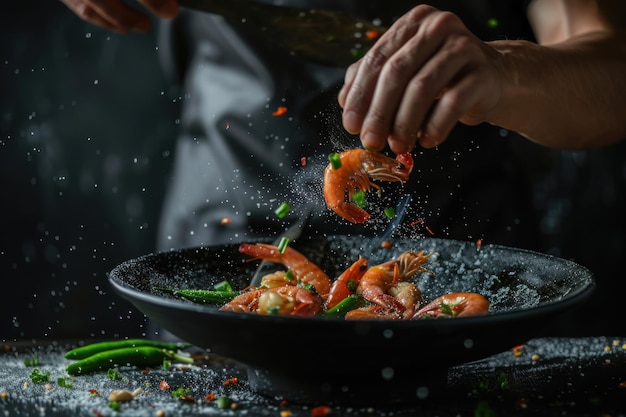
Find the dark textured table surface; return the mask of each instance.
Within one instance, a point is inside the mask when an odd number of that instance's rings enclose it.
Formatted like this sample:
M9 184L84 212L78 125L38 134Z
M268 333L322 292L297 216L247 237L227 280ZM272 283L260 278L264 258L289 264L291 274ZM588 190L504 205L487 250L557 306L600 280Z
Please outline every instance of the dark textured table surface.
M519 347L475 362L450 369L446 389L437 395L422 392L413 404L388 406L329 406L322 404L289 404L278 398L264 397L253 392L248 387L245 370L227 360L193 349L189 352L197 360L194 366L155 367L150 369L120 368L118 381L109 379L106 372L72 377L72 388L59 386L58 378L68 377L65 368L70 362L62 356L76 342L20 342L6 344L0 357L0 415L5 416L226 416L265 416L288 417L325 415L332 416L399 417L410 416L469 416L484 417L517 415L524 416L588 416L617 417L626 415L626 337L592 337L586 338L537 338ZM141 387L143 392L131 401L120 404L119 412L109 407L108 395L114 390L133 391ZM215 401L206 400L210 393L216 397L226 396L236 404L234 408L220 409ZM50 383L34 383L30 376L35 368L42 373L50 372ZM188 390L186 399L175 399L171 392L180 388ZM26 367L25 360L37 356L39 365Z

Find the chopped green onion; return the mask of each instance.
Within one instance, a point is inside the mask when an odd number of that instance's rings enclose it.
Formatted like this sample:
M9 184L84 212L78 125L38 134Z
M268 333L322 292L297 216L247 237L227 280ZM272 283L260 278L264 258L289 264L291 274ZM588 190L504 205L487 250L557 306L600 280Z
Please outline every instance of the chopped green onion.
M220 409L225 409L230 407L232 402L232 400L228 397L224 396L220 396L216 401L217 407Z
M109 401L108 404L109 408L110 408L115 411L119 412L121 408L119 402L115 401Z
M188 388L180 387L171 392L172 398L179 399L180 399L188 395L192 391Z
M42 373L39 371L40 370L36 368L31 372L30 377L32 381L32 382L37 384L40 383L49 382L50 378L50 372Z
M73 386L73 379L68 377L60 377L58 378L57 379L57 384L61 387L68 388L72 388Z
M338 153L331 153L327 156L330 162L333 169L336 170L342 167L340 156Z
M395 216L395 210L391 207L389 207L384 209L384 212L388 219L393 219Z
M276 216L281 219L285 217L291 209L291 207L287 202L283 202L275 211Z
M167 370L171 369L171 361L169 359L165 358L163 361L162 365L163 369Z
M366 206L366 201L365 199L366 195L364 191L362 190L358 190L354 192L352 196L352 200L357 206L361 208L365 208Z
M291 269L288 269L285 274L285 277L289 280L291 281L292 280L296 277Z
M454 314L452 309L451 306L442 302L440 305L441 310L443 314L453 316Z
M278 249L281 254L285 252L289 243L290 239L286 237L282 237L278 245Z
M38 366L40 363L39 358L36 354L35 356L28 358L24 359L24 365L28 367L34 366Z
M117 380L121 379L119 373L117 369L113 368L109 368L107 371L107 375L110 380Z
M231 285L228 281L225 280L214 285L214 288L216 291L233 292L233 289Z

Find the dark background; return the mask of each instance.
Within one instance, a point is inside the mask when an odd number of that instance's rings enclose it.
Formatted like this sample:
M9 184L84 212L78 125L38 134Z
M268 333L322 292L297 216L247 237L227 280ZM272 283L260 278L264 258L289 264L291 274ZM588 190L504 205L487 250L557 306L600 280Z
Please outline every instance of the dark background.
M116 35L81 21L58 1L1 2L0 75L2 90L0 109L0 185L2 192L2 221L0 225L0 270L3 286L0 308L0 339L22 338L105 337L142 332L143 317L119 298L113 297L105 274L114 266L127 259L153 251L162 197L169 173L178 114L176 88L165 81L158 60L155 33Z
M179 106L178 88L163 77L159 64L155 33L116 35L83 22L56 0L33 3L2 2L0 13L0 83L0 189L2 193L0 232L0 274L2 285L0 308L0 340L80 337L84 338L140 335L147 332L143 315L111 292L106 273L121 262L153 251L163 195L171 167ZM541 235L537 237L545 252L577 261L594 271L599 284L595 299L577 313L558 323L552 334L624 334L620 324L624 319L621 296L626 246L626 144L621 144L604 149L581 152L546 150L526 142L519 146L520 155L527 160L527 174L533 181L534 205L541 220Z

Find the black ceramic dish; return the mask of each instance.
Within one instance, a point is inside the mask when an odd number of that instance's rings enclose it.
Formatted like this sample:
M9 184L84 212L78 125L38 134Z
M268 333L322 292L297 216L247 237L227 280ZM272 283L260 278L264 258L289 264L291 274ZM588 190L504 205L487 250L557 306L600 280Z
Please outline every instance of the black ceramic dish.
M257 264L238 252L238 244L180 250L147 255L121 264L110 273L110 281L116 291L152 320L182 339L248 366L251 387L261 393L298 402L372 404L410 403L433 397L445 382L448 367L504 351L537 336L553 319L584 301L592 293L594 282L589 270L569 261L520 249L489 245L478 248L474 243L439 239L393 239L394 248L370 247L375 238L338 236L293 242L293 247L305 254L332 277L336 276L361 255L366 256L371 265L391 259L406 250L424 250L433 256L427 266L434 274L424 273L415 278L427 301L447 292L472 291L485 295L491 301L490 314L485 316L451 319L404 321L350 321L317 317L305 318L222 312L215 306L190 302L162 292L158 288L208 288L225 279L240 289L246 286Z

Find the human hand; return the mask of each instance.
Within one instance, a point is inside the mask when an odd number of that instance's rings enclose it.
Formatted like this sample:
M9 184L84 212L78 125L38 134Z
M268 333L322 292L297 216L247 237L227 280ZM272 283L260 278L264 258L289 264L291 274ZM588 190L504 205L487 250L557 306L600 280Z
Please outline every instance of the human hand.
M471 126L485 121L487 115L496 105L502 93L502 71L499 64L502 54L477 38L468 30L456 15L424 5L419 5L400 18L361 59L347 69L345 83L338 96L338 100L343 109L343 125L346 130L354 134L360 133L363 146L369 149L380 150L388 143L392 151L398 154L411 151L418 140L424 148L431 148L443 142L458 120Z
M122 0L61 0L66 6L82 19L101 27L119 33L125 33L132 31L145 32L149 30L151 26L151 22L147 14L128 5ZM178 12L178 0L138 0L146 9L161 18L173 18Z

